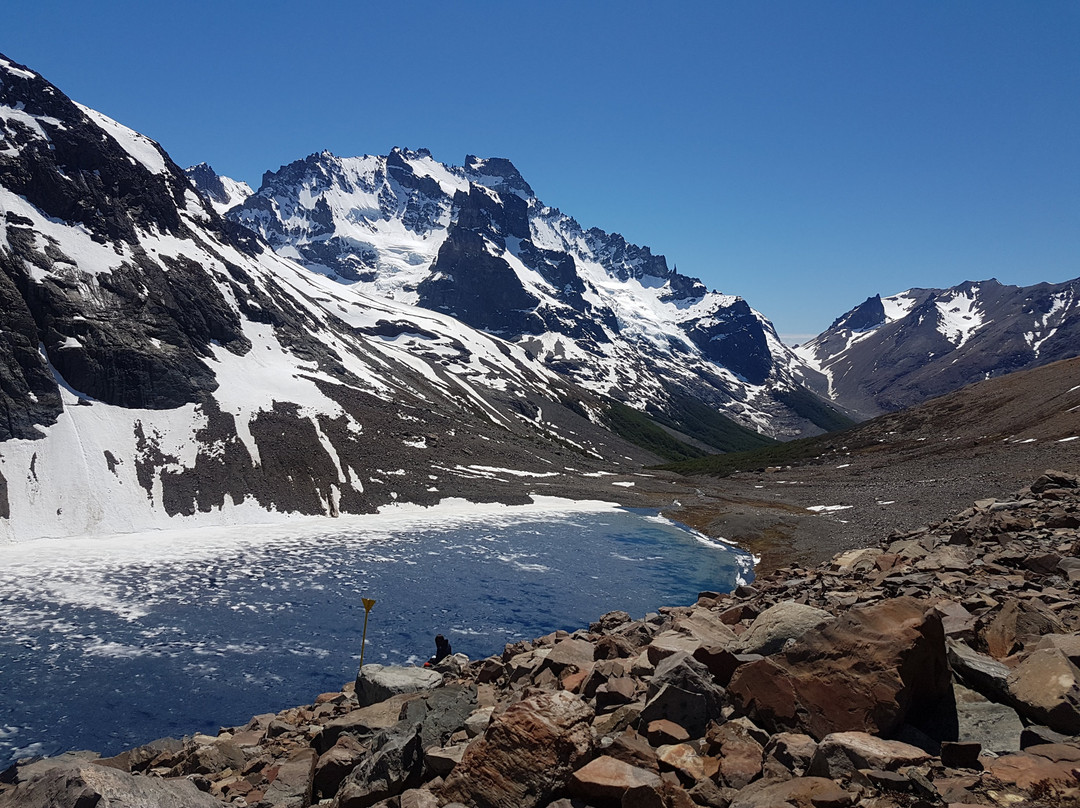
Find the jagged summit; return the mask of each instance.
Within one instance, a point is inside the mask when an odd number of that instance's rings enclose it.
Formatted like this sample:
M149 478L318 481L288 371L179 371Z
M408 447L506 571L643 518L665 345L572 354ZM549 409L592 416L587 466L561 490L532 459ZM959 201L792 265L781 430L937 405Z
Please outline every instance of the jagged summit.
M218 175L208 163L202 162L196 165L185 169L185 173L194 186L209 200L216 211L221 214L241 203L254 192L247 183Z
M442 165L426 150L395 149L388 154L345 158L322 151L268 173L254 195L228 213L228 218L261 234L279 254L298 261L311 270L373 294L442 312L522 346L533 357L584 387L684 425L676 401L688 397L750 428L777 436L813 433L830 423L826 407L801 386L802 362L778 339L770 323L739 297L709 291L700 281L669 268L665 257L598 228L584 229L575 219L540 201L514 165L507 159L467 156L463 166Z

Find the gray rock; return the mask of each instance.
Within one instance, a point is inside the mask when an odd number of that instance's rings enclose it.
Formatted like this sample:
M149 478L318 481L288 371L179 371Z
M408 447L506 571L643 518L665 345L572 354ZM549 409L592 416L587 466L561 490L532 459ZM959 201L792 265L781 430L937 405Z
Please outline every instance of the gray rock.
M421 741L423 748L442 746L453 733L465 729L465 722L477 707L477 686L471 685L454 685L436 689L408 702L403 706L400 716L401 721L420 725Z
M416 667L385 666L376 664L367 664L357 675L355 689L360 707L372 705L396 695L431 689L441 683L444 675L431 669Z
M988 656L976 652L962 642L950 641L947 645L947 654L950 667L968 686L991 700L1000 702L1008 700L1008 686L1007 681L1010 669L1002 663Z
M954 688L959 741L980 743L983 749L997 753L1003 753L1019 751L1023 725L1019 716L1014 709L1006 705L989 701L976 691L970 690L958 684L954 684Z
M136 776L108 767L86 762L69 762L40 772L8 791L0 793L0 807L5 808L57 808L66 806L104 808L220 808L221 802L210 795L202 792L189 780Z
M639 725L646 728L652 720L664 718L673 721L686 729L692 737L700 737L704 734L709 722L719 717L723 706L724 690L714 680L706 667L685 652L678 652L662 660L657 666L647 689L645 705L640 714Z
M420 737L420 724L407 725L403 722L395 728L381 733L372 740L373 752L352 771L342 784L337 795L337 808L369 808L384 799L398 795L408 788L413 788L420 785L423 765L423 749Z
M753 653L767 655L778 653L789 639L797 639L809 631L817 628L835 619L830 613L814 607L789 601L785 601L768 608L755 619L748 630L739 639L739 650L743 653Z

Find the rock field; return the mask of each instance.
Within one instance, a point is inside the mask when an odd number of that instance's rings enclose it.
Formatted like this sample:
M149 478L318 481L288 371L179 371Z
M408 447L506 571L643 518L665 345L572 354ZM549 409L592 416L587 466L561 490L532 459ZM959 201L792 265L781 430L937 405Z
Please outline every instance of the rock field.
M366 666L355 682L308 705L254 717L247 725L179 740L164 739L104 760L89 752L22 762L0 775L0 806L192 807L230 805L237 808L326 804L339 808L606 808L887 808L891 806L1080 806L1080 477L1050 470L1007 498L981 500L950 519L888 536L880 545L847 551L814 568L783 567L730 594L703 592L693 606L666 606L638 621L614 611L575 633L560 632L507 646L501 655L475 661L451 656L435 669Z

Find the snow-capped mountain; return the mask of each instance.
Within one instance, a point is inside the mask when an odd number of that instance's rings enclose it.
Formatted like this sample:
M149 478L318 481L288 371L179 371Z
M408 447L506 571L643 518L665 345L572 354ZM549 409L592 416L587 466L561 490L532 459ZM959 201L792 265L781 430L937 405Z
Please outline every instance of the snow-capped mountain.
M242 203L254 193L247 183L218 175L207 163L203 162L185 169L185 173L190 181L211 204L220 215Z
M281 519L283 514L364 513L396 500L427 504L449 497L523 501L522 477L535 478L553 494L580 486L579 474L649 456L599 426L602 404L534 361L524 349L464 325L451 317L345 286L276 254L252 232L222 219L157 143L92 110L78 105L33 71L0 56L0 538L120 532L175 524L175 516L214 524Z
M698 281L669 268L664 257L598 229L585 229L572 218L542 203L509 160L467 157L463 166L443 165L426 150L393 150L389 155L342 158L324 151L265 174L260 188L226 216L263 236L278 253L351 288L451 315L474 327L509 340L552 369L589 390L627 403L692 434L690 411L711 410L759 432L781 437L819 432L843 420L800 384L810 370L779 340L771 324L741 298L708 290Z
M1080 355L1080 279L1058 284L1044 283L1028 287L1008 286L993 280L964 283L948 289L913 289L887 297L874 296L837 319L826 331L796 349L796 353L822 375L805 378L823 394L867 417L901 409L981 380Z

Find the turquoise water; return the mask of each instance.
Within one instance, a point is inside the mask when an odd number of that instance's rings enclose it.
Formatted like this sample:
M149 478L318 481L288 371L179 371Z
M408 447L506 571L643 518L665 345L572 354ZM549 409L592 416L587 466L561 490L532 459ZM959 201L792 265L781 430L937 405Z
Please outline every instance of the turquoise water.
M364 619L362 596L377 599L369 619L365 662L415 665L434 653L434 634L446 634L454 649L476 659L500 652L505 644L560 629L575 630L615 608L639 617L661 605L692 603L701 589L729 590L750 576L750 556L645 512L618 509L562 515L504 515L402 528L236 539L226 532L189 552L170 545L86 541L54 545L44 540L0 549L0 769L18 757L87 748L108 755L168 734L178 737L246 722L250 716L312 702L318 693L336 690L355 677Z

